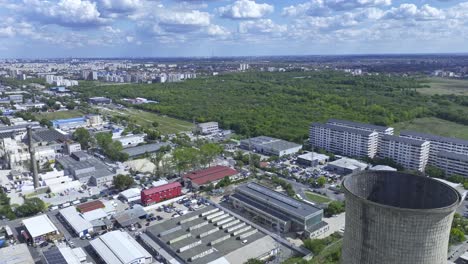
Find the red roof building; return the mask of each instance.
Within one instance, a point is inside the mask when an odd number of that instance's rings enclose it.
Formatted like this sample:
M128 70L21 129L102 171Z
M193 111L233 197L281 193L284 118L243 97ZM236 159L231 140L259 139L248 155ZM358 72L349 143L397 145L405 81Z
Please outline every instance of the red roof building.
M236 170L226 166L215 166L207 169L200 170L191 172L184 175L183 177L185 180L190 182L193 187L197 188L203 185L209 184L211 183L215 184L222 179L226 177L230 177L239 174Z
M101 201L97 200L98 201L93 201L77 205L76 208L77 208L79 212L84 213L95 210L100 208L104 208L105 206Z
M170 183L144 190L141 191L141 201L145 206L151 204L176 197L181 195L182 193L182 187L180 183L178 182L173 182L171 183Z

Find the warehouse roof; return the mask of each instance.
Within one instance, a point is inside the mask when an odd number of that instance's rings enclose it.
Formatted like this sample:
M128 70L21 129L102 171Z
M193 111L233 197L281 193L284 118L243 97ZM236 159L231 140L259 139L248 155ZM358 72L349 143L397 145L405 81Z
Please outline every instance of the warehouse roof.
M52 129L42 129L38 130L33 131L33 140L37 142L55 142L59 141L62 142L67 140L68 138L67 136L62 134L56 130Z
M100 236L96 239L90 241L90 243L96 251L106 263L118 264L121 263L132 263L137 260L143 258L151 258L151 255L126 232L118 231L112 231Z
M316 213L322 209L318 208L306 203L299 201L281 193L272 190L262 185L255 183L251 182L243 185L238 186L236 189L236 193L242 193L254 198L258 201L263 201L269 204L271 204L285 212L295 215L306 217Z
M265 147L279 151L287 150L293 148L301 147L301 145L291 142L280 139L264 136L259 136L254 138L246 139L242 140L241 142L245 145L251 143L249 144L261 145Z
M133 157L145 154L146 153L151 153L156 152L162 147L168 145L168 143L163 142L161 143L156 143L143 145L139 146L131 147L124 149L123 152L128 154L131 157Z
M134 207L121 212L117 213L114 215L114 219L123 227L130 226L128 225L135 224L138 220L139 218L144 216L147 214L143 207L138 205L134 205Z
M195 264L204 264L213 262L217 263L229 254L241 249L247 253L243 257L250 256L250 252L258 254L265 254L274 248L256 247L254 242L266 236L265 234L246 223L234 217L227 212L218 209L213 206L208 206L194 212L178 217L176 221L165 221L147 228L146 234L165 249L180 262ZM210 221L205 217L218 213L227 215L224 219L233 218L227 222L239 221L230 226L232 227L241 226L234 230L227 232L227 227L221 230L219 225L215 225L216 221ZM238 237L242 234L246 234L251 231L255 231L243 239L248 241L244 243ZM242 258L232 263L243 263L248 260ZM195 256L199 256L199 258L189 260ZM215 241L218 242L214 244L209 244ZM167 243L172 239L173 243ZM235 230L239 232L234 235ZM249 228L243 230L241 228ZM189 245L197 245L192 247Z
M23 243L24 244L9 245L11 246L0 248L0 257L1 255L0 262L2 264L34 264L35 262L31 255L30 251L28 249L27 245Z
M87 220L83 218L73 205L69 207L60 210L60 213L67 222L77 234L86 230L89 230L93 228L92 224Z
M141 193L145 195L149 195L155 193L156 193L170 189L178 187L181 187L181 184L178 182L174 182L170 183L147 189L141 191Z
M326 123L338 125L343 125L357 128L374 130L379 132L383 132L391 128L392 127L388 127L376 125L365 123L356 122L347 120L333 119L329 119Z
M103 208L105 207L103 203L101 201L97 200L95 201L93 201L77 205L76 208L82 213L83 213L98 209L99 208Z
M24 225L30 234L33 238L54 232L58 232L58 230L46 214L42 214L42 215L37 216L26 219L23 220Z
M198 185L202 185L215 181L219 180L225 178L223 177L232 176L238 174L238 171L235 170L229 167L223 166L216 166L201 170L191 172L184 175L183 177L186 178L190 179L190 180Z

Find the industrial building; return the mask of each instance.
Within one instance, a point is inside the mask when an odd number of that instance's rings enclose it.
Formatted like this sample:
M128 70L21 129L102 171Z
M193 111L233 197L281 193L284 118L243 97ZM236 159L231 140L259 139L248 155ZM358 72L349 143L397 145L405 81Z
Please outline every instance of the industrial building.
M129 147L135 146L137 145L145 142L144 139L146 135L147 134L135 134L133 135L129 135L123 136L113 139L115 141L119 141L122 145L124 148Z
M22 244L11 245L7 247L4 247L0 248L0 263L3 264L35 264L35 262L26 244L22 243Z
M89 202L80 204L76 206L77 210L82 213L90 212L91 211L102 208L105 208L105 206L103 202L99 200Z
M72 229L75 233L77 236L82 237L86 235L86 234L93 233L93 225L80 214L74 206L71 206L60 210L59 212L61 216Z
M219 129L218 122L204 122L206 123L202 123L196 124L195 131L197 133L204 135L214 134L219 132Z
M296 153L302 149L302 145L301 145L283 140L264 136L260 136L252 138L241 140L240 147L245 149L252 150L259 153L267 155L272 155L280 157L286 155L290 155Z
M191 172L184 175L183 176L184 181L186 186L190 188L198 189L203 186L211 184L215 184L221 180L226 177L230 177L235 178L239 173L239 172L229 167L223 166L215 166L209 168Z
M305 166L309 166L314 167L318 165L322 165L328 162L329 160L329 156L322 154L314 152L307 152L297 157L297 163Z
M251 182L237 187L234 194L230 196L230 200L234 207L244 211L251 215L264 224L268 225L282 233L293 232L302 233L306 238L318 229L325 228L326 223L322 221L323 215L323 210L304 202L300 201L278 192L272 190L262 185Z
M127 202L131 202L140 201L141 199L141 189L139 188L131 188L129 189L128 189L119 193L119 198L120 198Z
M64 169L66 175L72 175L75 179L79 181L83 184L88 184L98 186L102 186L106 184L111 185L113 178L116 174L113 170L101 161L83 151L73 152L70 156L65 156L61 157L56 160Z
M104 97L91 97L93 98L89 98L88 102L91 104L97 105L110 104L112 103L112 100L108 98Z
M164 259L165 263L216 264L214 263L235 264L243 264L249 259L253 258L265 260L275 255L278 250L278 245L273 238L263 233L251 225L220 209L213 206L209 206L179 217L171 221L166 221L147 228L146 232L142 238L142 242L153 252L162 252L158 254Z
M173 182L171 183L170 183L147 189L141 191L141 201L145 206L160 202L166 200L179 196L182 194L182 187L180 183L178 182Z
M50 248L49 250L42 252L42 259L44 264L78 264L82 263L87 264L90 262L86 262L87 258L85 251L81 248L73 248L73 249L62 244L58 244L57 247Z
M367 157L372 158L376 155L379 136L378 132L337 125L329 124L313 123L310 128L310 143L312 147L321 149L338 154L353 157L358 157L363 158Z
M150 154L158 151L161 147L169 145L169 143L163 142L159 142L161 143L156 143L148 144L132 147L125 148L122 152L128 154L130 158L134 158L145 154Z
M423 172L425 168L428 161L429 155L430 142L414 139L389 135L383 135L380 141L378 151L378 156L382 158L390 158L398 164L402 165L405 169L415 170Z
M69 130L76 129L82 127L86 127L88 123L85 117L75 117L77 118L60 119L52 120L53 127L57 129L65 130Z
M117 230L118 231L112 231L102 235L90 241L92 248L103 262L109 264L130 264L134 263L143 264L152 263L153 259L152 257L135 239L125 232Z
M337 160L328 163L326 167L327 170L340 174L344 174L344 175L348 174L365 170L368 166L368 164L364 163L364 162L344 157Z
M423 263L428 264L439 264L447 262L447 251L451 226L455 210L461 204L461 195L453 188L432 178L397 172L383 171L365 171L348 176L344 181L342 187L345 193L346 203L346 216L342 255L342 263L353 264L392 264L396 263L403 264Z
M26 240L34 244L38 244L44 241L50 240L54 240L60 237L61 235L58 230L56 226L54 225L46 214L42 214L37 216L26 219L22 221L25 228L29 236L25 232L22 233Z
M134 205L133 208L128 209L115 214L114 215L113 217L119 226L123 227L127 227L136 223L147 215L147 213L143 208L141 205Z

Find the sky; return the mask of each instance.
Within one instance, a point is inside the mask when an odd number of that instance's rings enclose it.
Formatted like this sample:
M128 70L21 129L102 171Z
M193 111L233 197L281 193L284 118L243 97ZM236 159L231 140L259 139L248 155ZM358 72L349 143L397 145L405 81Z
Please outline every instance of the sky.
M56 0L0 0L0 58L48 58L71 57L161 57L302 55L431 53L468 53L468 0L269 0Z

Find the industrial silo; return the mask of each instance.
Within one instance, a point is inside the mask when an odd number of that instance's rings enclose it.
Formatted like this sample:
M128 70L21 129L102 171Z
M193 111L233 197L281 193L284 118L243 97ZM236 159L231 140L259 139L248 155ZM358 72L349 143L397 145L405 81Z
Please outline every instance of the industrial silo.
M348 176L342 183L346 198L346 220L342 254L342 264L440 264L447 263L447 255L450 229L454 213L461 201L461 195L453 188L432 178L397 172L383 171L365 171Z

